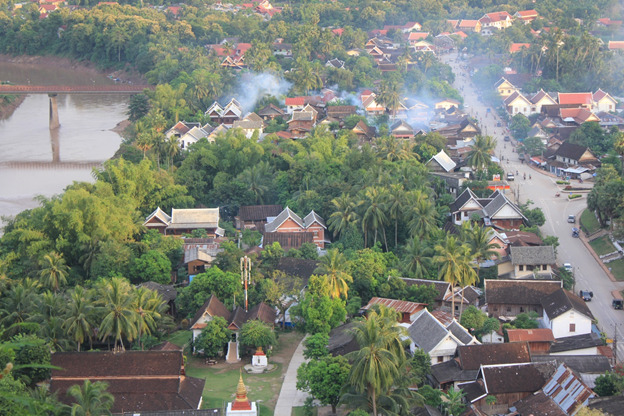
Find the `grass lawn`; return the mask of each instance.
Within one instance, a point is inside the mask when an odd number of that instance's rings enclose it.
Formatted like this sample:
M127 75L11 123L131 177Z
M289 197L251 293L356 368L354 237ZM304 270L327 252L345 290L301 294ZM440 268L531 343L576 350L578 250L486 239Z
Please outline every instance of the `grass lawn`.
M580 219L582 226L586 232L590 234L600 229L600 225L593 212L592 213L589 209L585 209L582 213Z
M292 416L303 416L305 415L304 408L303 406L298 406L300 407L293 407ZM312 410L312 414L315 416L318 414L318 410L315 406Z
M611 253L617 250L616 249L611 242L608 236L606 235L592 241L589 243L595 252L599 255L603 255Z
M615 278L619 281L624 281L624 259L619 259L614 261L613 261L606 264L606 265L611 271Z
M186 344L190 342L192 336L192 332L188 330L180 330L171 334L166 340L180 347L182 347Z
M248 396L250 400L259 402L260 416L268 416L272 415L282 385L283 377L293 353L304 335L294 332L289 333L280 333L278 338L279 344L274 353L269 359L269 363L277 366L272 372L261 374L248 374L243 371L243 378L248 391ZM203 394L204 408L221 408L225 402L230 401L234 398L241 368L245 365L251 363L251 356L243 356L241 362L234 364L227 364L220 360L216 366L207 366L204 359L188 355L186 366L186 374L193 377L204 378L206 382Z

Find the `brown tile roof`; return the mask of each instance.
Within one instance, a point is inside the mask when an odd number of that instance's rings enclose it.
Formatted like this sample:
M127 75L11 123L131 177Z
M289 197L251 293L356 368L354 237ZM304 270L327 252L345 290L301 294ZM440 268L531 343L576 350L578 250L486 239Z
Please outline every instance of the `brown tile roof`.
M540 299L562 288L562 281L517 280L491 280L485 279L485 290L486 302L489 304L501 304L540 305Z
M173 285L165 285L149 281L151 282L145 282L139 285L139 287L144 287L150 290L155 291L162 297L164 301L168 302L176 299L177 295L177 291Z
M280 243L281 247L286 251L292 248L299 249L305 242L313 243L313 238L314 234L311 232L294 232L290 233L280 232L265 232L263 240L263 247L265 247L276 242Z
M267 217L275 217L282 212L282 205L256 205L254 206L241 206L239 209L238 216L241 221L266 221Z
M517 363L525 363L531 361L528 344L524 343L485 344L458 346L457 352L460 364L463 370L477 370L482 365L495 365Z
M385 298L373 297L366 306L361 309L366 310L372 309L373 305L383 305L393 309L400 313L406 313L413 314L425 308L426 304L407 301Z
M520 415L532 415L555 416L567 416L567 414L561 410L557 404L548 396L544 394L541 390L512 404Z
M507 332L510 343L517 342L553 342L555 339L553 335L552 330L548 328L541 328L537 329L508 329Z
M223 303L213 294L208 299L196 313L193 319L190 324L191 327L193 327L206 311L210 316L218 316L222 317L228 321L230 320L231 313Z
M573 309L585 315L593 320L593 316L586 303L579 297L567 290L563 289L560 289L541 299L541 303L545 312L551 320L568 311Z
M488 394L520 393L525 392L533 393L541 389L556 369L555 364L551 363L532 363L507 364L487 366L482 367L481 371Z
M275 309L263 302L261 302L255 306L248 312L247 317L247 321L252 320L259 320L271 326L275 325L275 321L277 316Z
M56 393L62 402L69 404L71 400L65 393L74 384L82 384L84 380L108 382L108 391L116 398L112 409L113 413L125 412L186 409L198 409L206 380L182 376L183 360L182 351L127 351L122 353L104 352L56 353L52 354L51 364L62 369L52 371L50 390Z

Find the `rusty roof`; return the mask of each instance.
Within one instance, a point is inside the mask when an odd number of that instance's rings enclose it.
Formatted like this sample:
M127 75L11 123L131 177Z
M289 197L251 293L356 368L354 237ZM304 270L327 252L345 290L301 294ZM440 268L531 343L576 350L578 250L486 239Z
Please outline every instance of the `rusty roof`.
M536 329L509 329L507 330L509 342L524 342L522 341L531 342L553 342L555 339L553 335L552 330L548 328L540 328Z
M400 300L385 298L373 297L366 306L361 309L367 310L371 309L373 305L383 305L390 308L394 309L400 313L406 313L413 314L425 308L427 304Z

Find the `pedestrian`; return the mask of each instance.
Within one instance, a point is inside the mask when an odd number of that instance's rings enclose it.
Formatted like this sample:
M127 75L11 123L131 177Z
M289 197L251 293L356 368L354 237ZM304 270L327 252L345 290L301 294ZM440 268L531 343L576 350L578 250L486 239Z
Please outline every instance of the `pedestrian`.
M529 176L530 181L532 178L530 173Z
M523 180L526 180L526 173L524 173L523 176Z

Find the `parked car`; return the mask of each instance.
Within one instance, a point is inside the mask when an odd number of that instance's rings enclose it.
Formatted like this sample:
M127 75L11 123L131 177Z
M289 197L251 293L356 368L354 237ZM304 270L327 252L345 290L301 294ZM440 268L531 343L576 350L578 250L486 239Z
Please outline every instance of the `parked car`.
M590 301L593 297L593 292L584 290L580 290L579 295L583 300L587 302Z
M504 136L504 141L509 142L510 140L510 136Z
M568 223L575 223L576 221L575 215L568 215L567 220Z
M508 174L507 172L507 181L514 181L515 178L513 173L509 172Z
M497 127L502 127L502 125L500 121L498 122L497 123Z
M624 300L620 299L613 299L612 303L612 307L617 310L623 310L624 308Z
M579 238L579 234L580 230L578 228L574 227L572 229L572 237L577 238Z
M571 264L572 263L565 263L564 262L563 267L566 271L572 272L573 268Z

